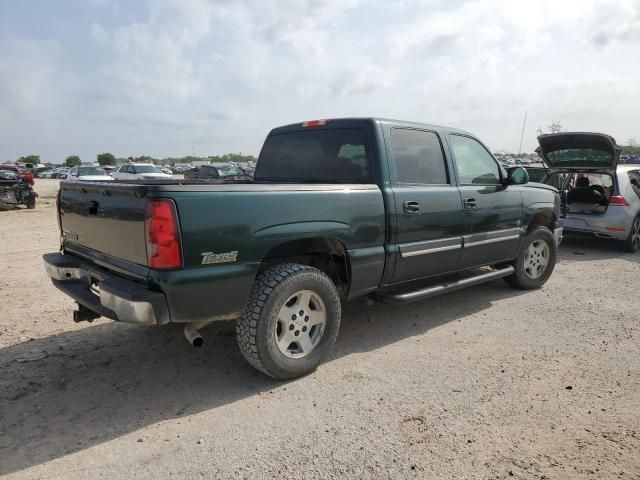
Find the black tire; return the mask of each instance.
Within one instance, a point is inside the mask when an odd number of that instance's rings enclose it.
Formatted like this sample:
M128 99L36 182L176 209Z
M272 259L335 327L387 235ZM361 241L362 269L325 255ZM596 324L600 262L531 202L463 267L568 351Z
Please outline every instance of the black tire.
M640 248L640 215L637 215L632 223L631 229L629 235L626 240L621 241L622 249L627 252L632 253L637 252Z
M341 307L339 295L335 285L328 276L319 270L308 266L288 263L276 266L266 271L257 277L247 305L241 318L237 321L236 330L238 344L245 359L255 368L269 376L281 380L299 377L314 371L330 352L338 334L341 318ZM282 321L278 320L278 316L287 301L301 291L310 291L317 295L323 304L325 323L317 343L309 353L299 358L291 358L283 353L278 345L278 328L282 328Z
M541 226L535 226L527 235L518 256L513 264L515 268L515 273L505 278L505 281L516 288L527 290L540 288L549 278L553 271L555 266L557 249L554 237L552 233L547 227ZM539 246L541 241L545 243L548 249L548 255L546 267L536 278L532 277L531 270L526 264L529 256L529 247L537 241Z
M34 209L36 205L36 196L33 192L31 193L30 193L28 198L27 200L26 207L29 209Z

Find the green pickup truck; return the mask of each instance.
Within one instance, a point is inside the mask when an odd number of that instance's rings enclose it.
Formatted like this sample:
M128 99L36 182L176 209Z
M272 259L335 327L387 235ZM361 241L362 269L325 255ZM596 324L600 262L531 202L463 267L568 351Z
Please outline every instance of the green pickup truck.
M528 182L528 172L519 166L505 171L480 141L467 132L451 128L378 118L354 118L310 121L276 128L269 133L260 154L253 179L227 182L171 179L167 180L62 183L57 204L62 238L61 251L44 255L45 267L55 286L79 303L73 320L90 320L102 316L128 323L155 325L185 323L185 336L196 346L203 344L199 330L212 321L236 319L239 348L252 366L277 379L293 378L311 372L327 357L341 326L341 302L365 295L387 302L409 302L499 278L520 289L541 287L552 273L562 232L559 192L551 186Z

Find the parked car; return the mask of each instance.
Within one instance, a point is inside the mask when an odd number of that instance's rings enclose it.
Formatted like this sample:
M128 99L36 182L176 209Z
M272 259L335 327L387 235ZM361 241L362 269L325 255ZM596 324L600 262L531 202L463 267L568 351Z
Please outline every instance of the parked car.
M10 169L4 169L0 166L0 210L9 210L14 208L19 205L24 205L30 209L35 208L37 195L33 190L32 186L23 175Z
M175 174L182 174L187 171L192 169L194 168L190 165L184 164L180 164L178 165L174 165L171 169L172 173Z
M0 167L0 171L10 171L24 178L26 182L30 185L34 185L34 174L30 171L24 170L19 168L15 165L9 164L2 164Z
M112 181L115 179L107 174L104 169L100 167L90 166L77 166L70 169L67 176L67 180L72 181Z
M54 168L52 169L46 170L40 173L38 177L48 179L56 178L60 170L59 168Z
M171 178L172 176L163 172L159 167L153 164L138 163L134 164L123 164L118 166L111 174L112 177L117 180L164 179Z
M520 289L540 288L551 275L556 261L556 247L563 233L558 190L548 185L528 182L526 170L517 166L506 172L478 139L463 130L399 121L368 118L312 121L272 129L262 149L252 183L208 184L184 181L114 183L96 188L87 182L70 183L61 190L59 206L63 251L44 255L45 267L55 286L79 303L75 321L90 320L102 316L134 324L163 325L172 322L186 324L184 334L194 346L203 344L198 330L212 321L234 319L240 351L252 366L277 379L293 378L311 372L328 354L340 329L342 301L370 294L384 302L406 303L499 278Z
M68 167L58 167L54 169L52 173L51 178L58 179L66 179L69 171L71 169Z
M255 171L255 166L251 165L250 166L242 167L241 167L244 174L249 178L253 178Z
M213 179L236 180L241 180L249 178L240 168L240 167L231 163L215 163L203 165L184 172L184 179Z
M51 169L45 166L38 166L33 169L32 170L33 173L35 178L42 178L41 173Z
M541 135L538 139L540 145L538 151L550 171L544 182L561 190L566 201L567 213L564 223L564 228L567 233L585 234L599 238L619 240L625 251L636 252L640 247L640 199L632 181L640 186L640 165L617 165L621 149L613 137L601 133L563 132L564 133Z

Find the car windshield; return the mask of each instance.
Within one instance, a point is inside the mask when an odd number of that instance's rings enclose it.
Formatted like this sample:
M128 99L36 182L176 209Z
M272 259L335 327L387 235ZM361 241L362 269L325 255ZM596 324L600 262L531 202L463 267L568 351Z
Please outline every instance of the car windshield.
M79 167L78 172L79 176L99 176L106 175L106 173L102 168L98 167Z
M163 173L162 171L159 167L152 165L135 165L135 169L136 173Z

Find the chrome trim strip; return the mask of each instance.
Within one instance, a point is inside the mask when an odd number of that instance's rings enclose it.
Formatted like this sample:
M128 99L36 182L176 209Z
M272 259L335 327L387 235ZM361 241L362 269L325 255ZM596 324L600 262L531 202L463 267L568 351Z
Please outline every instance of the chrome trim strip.
M464 247L470 247L484 245L501 242L509 240L512 240L520 238L519 234L509 236L493 238L471 242L465 242Z
M402 258L424 255L428 254L453 250L462 248L462 237L447 237L445 238L415 242L399 245L399 250ZM417 249L411 250L412 247L418 247Z
M416 242L405 244L399 246L401 257L406 258L417 256L426 255L434 253L450 251L467 247L478 246L512 240L520 238L522 230L520 227L468 235L461 237L451 237L420 242ZM427 247L430 245L439 245L429 248L406 251L406 248L422 246ZM477 237L479 240L472 240Z
M428 249L414 251L406 252L401 252L402 258L424 255L434 253L454 250L463 248L461 244L456 245L446 246L440 247L436 247Z
M461 241L461 236L455 237L448 237L430 240L399 244L403 248L407 247L422 246L427 246L433 244L450 243L454 243L459 244Z
M521 237L522 233L522 227L515 227L517 228L512 228L494 231L485 232L463 236L463 247L469 247L478 246L490 244L517 239Z

